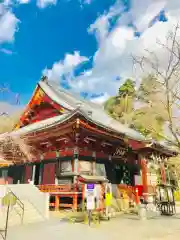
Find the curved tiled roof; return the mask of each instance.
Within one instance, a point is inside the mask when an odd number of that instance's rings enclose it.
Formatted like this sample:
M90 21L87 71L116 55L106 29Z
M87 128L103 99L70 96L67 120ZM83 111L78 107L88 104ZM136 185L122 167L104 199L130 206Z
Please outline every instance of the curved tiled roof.
M138 132L126 126L115 120L106 113L102 106L99 105L89 101L83 99L76 95L72 94L59 86L59 84L54 82L48 81L50 82L43 81L39 81L39 85L42 89L52 100L61 105L65 108L70 110L71 111L75 110L79 105L81 107L80 108L85 115L85 117L89 118L93 121L105 128L108 128L117 132L124 134L128 137L138 140L142 141L146 138ZM91 118L88 113L88 112L91 112Z

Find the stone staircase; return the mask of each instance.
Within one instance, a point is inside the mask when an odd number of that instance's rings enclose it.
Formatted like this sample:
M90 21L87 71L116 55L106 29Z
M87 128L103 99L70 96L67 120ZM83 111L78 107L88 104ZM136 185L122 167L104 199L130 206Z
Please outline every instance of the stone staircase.
M44 221L45 219L43 216L38 213L37 212L37 211L31 204L26 201L23 201L24 206L25 206L24 210L24 214L22 208L20 208L17 204L11 208L10 207L9 215L8 226L12 226L24 224L28 224L30 223ZM7 209L7 207L3 207L5 208L1 209L0 218L0 228L4 229L5 228Z
M10 207L8 225L11 226L26 224L44 221L45 220L49 218L49 199L47 194L45 193L40 192L34 185L28 184L18 184L14 185L0 185L0 191L5 193L10 192L14 194L17 198L17 202L14 206ZM1 206L0 209L0 228L3 229L5 228L7 210L7 206Z

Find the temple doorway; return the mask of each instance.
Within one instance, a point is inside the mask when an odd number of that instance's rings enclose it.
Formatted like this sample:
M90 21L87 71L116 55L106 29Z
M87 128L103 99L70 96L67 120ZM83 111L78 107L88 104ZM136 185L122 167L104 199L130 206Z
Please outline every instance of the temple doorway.
M25 167L22 165L14 165L9 167L7 175L13 179L13 184L22 183L24 182L24 177Z
M121 161L122 162L117 162L113 164L113 169L115 181L115 184L119 184L134 185L134 166L131 164L125 163Z

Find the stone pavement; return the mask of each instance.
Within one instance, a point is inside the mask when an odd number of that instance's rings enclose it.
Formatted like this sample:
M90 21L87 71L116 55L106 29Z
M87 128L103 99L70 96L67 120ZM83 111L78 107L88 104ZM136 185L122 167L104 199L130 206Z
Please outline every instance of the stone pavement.
M116 240L114 239L133 240L180 240L180 215L172 217L159 217L154 219L141 221L135 216L129 215L123 216L113 219L109 222L103 222L98 226L89 226L82 224L73 224L56 219L52 219L46 222L31 224L26 226L20 227L12 227L9 231L7 240L60 240L58 239L69 240L77 238L79 240L90 240L94 239L103 240Z

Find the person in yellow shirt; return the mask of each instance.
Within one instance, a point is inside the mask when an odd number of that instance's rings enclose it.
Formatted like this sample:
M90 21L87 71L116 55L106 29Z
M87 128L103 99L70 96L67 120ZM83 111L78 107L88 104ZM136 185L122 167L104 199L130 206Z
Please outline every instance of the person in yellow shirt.
M111 190L109 186L108 185L106 190L105 197L105 202L106 212L106 216L108 217L108 221L110 218L110 212L111 208L112 194Z

